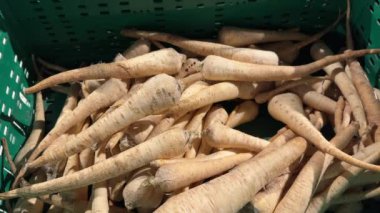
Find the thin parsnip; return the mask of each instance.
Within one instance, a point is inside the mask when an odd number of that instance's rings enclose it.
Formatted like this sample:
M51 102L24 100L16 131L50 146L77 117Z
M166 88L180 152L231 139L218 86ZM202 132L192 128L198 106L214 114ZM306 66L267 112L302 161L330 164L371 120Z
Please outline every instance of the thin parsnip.
M112 78L129 79L156 75L161 73L174 74L179 71L184 61L184 56L178 53L173 48L167 48L169 49L160 50L130 59L117 62L97 64L60 73L45 79L33 86L25 89L25 94L34 93L58 84L82 80Z
M158 113L174 105L179 100L181 93L181 89L178 83L174 78L164 74L160 74L151 78L143 84L142 88L137 91L128 98L121 106L97 121L87 129L79 134L72 140L65 143L64 147L60 147L51 152L44 154L28 165L30 168L41 166L46 163L48 163L63 159L73 154L80 152L86 148L96 146L97 144L102 142L115 133L119 131L136 121L151 114ZM103 128L107 127L106 130Z
M129 29L125 29L120 32L123 36L135 38L145 38L151 40L160 41L165 42L189 51L202 56L215 55L239 61L250 63L263 64L278 65L279 60L277 55L270 51L259 50L247 48L237 48L230 46L222 44L204 41L191 40L186 38L181 37L166 33L155 32L147 31L142 31Z
M370 170L376 171L380 171L380 166L372 164L367 163L357 159L349 155L338 149L328 142L320 132L316 130L314 126L310 122L304 115L304 112L301 100L295 95L291 93L284 93L286 94L277 95L271 99L268 105L268 110L271 116L277 120L283 122L289 126L294 132L305 138L314 145L321 151L331 155L338 159L358 167L363 168Z
M102 181L104 182L100 182L93 184L92 189L91 208L92 212L108 212L109 210L108 198L107 183L106 181ZM102 162L106 160L106 154L105 145L107 144L103 143L95 153L94 164L97 164Z
M350 166L344 173L336 178L335 179L328 188L321 193L316 196L311 200L309 205L306 211L307 213L320 212L326 211L330 204L332 200L344 192L348 187L351 180L357 175L361 172L363 171L363 169L358 167ZM379 160L380 156L380 155L379 151L365 158L365 162L373 163Z
M27 140L24 144L23 146L17 154L14 160L15 163L17 167L19 167L26 162L26 161L29 156L33 151L42 138L44 133L45 127L45 116L43 98L41 92L36 93L35 110L34 119L33 123L32 130Z
M317 151L309 160L302 169L293 183L277 206L274 212L277 213L284 212L305 212L310 200L323 172L323 168L324 164L328 164L330 162L326 162L325 154L319 151ZM339 149L343 149L348 143L357 131L359 127L357 123L355 123L350 126L344 129L335 136L330 142Z
M338 55L328 56L314 62L308 64L296 66L279 66L255 64L236 61L213 55L209 55L203 60L203 64L201 72L203 76L206 80L223 81L248 81L253 82L266 81L289 80L302 77L307 76L317 71L330 64L350 58L360 57L369 54L376 54L380 52L380 49L365 49L361 50L349 51Z
M311 82L324 80L327 78L323 77L315 77L307 78L309 77L305 77L297 80L286 82L280 86L272 90L258 94L255 98L256 103L261 104L266 102L271 98L276 95L295 87L297 87L301 85L307 84Z
M113 157L82 170L69 175L45 182L25 187L20 188L6 192L0 194L0 199L9 199L17 197L29 197L79 188L91 184L101 182L128 172L145 165L156 159L174 157L184 153L191 145L193 138L199 137L199 133L193 133L181 130L173 130L160 135L123 152Z
M200 161L188 161L177 163L167 164L160 167L154 177L154 178L149 181L153 186L158 187L161 191L166 192L172 192L174 191L190 185L191 184L214 176L230 169L251 158L254 155L250 153L243 153L234 155L220 158L212 160Z
M339 88L345 98L349 103L356 121L358 121L360 126L360 134L363 135L367 128L367 122L363 106L358 94L352 82L344 71L343 65L337 62L323 68L326 73L332 78L334 82ZM333 54L327 45L321 42L318 42L313 45L310 50L311 54L314 59L319 60L322 58L327 57ZM349 57L348 59L353 57Z

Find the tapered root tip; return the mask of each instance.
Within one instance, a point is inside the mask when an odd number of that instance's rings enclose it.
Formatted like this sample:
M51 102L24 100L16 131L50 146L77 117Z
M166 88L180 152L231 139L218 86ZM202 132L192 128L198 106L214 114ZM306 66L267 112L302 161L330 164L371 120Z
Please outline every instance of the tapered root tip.
M35 87L31 86L33 87L26 88L24 89L24 93L27 94L35 93L39 91L33 88Z

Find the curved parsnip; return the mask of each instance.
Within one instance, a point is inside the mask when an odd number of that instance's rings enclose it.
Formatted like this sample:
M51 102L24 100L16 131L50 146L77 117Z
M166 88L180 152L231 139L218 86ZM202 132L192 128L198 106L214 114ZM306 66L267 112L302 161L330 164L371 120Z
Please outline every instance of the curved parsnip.
M163 73L170 74L176 74L180 69L184 60L184 56L171 48L160 50L126 60L109 63L102 63L63 72L45 79L33 86L25 89L25 94L34 93L58 84L82 80L94 79L115 78L125 79L136 78L151 76Z
M270 51L259 50L247 48L237 48L230 46L222 44L204 41L191 40L186 38L181 37L166 33L133 30L131 29L124 29L121 33L123 36L135 38L145 38L151 40L166 42L192 52L201 56L216 55L235 60L249 63L277 65L279 61L277 55Z

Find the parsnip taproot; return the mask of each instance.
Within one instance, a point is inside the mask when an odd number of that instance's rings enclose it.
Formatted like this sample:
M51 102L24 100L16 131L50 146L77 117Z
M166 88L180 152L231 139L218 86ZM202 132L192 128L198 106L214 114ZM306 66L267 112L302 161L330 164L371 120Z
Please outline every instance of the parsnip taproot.
M276 213L289 212L305 212L308 206L310 200L323 172L323 168L324 164L328 164L331 162L325 162L329 159L326 158L324 153L317 151L309 160L302 169L293 183L277 206L274 212ZM339 149L343 149L348 143L357 131L359 126L356 123L344 129L335 136L330 142Z
M201 132L203 128L203 122L204 118L211 107L211 105L207 105L199 109L195 112L193 117L190 121L186 126L185 129L191 131L197 131ZM201 138L198 139L200 140L194 141L194 142L191 148L185 154L185 158L195 158L196 156L201 143Z
M335 113L336 106L336 102L332 99L311 89L311 87L306 85L300 85L300 86L290 89L290 90L298 95L306 105L312 108L331 115Z
M179 119L186 113L185 113L177 115L171 116L170 116L163 118L154 128L150 134L149 133L148 139L153 137L167 130ZM190 86L184 90L179 100L183 100L190 97L195 94L209 86L209 84L203 81L197 81Z
M58 118L57 117L57 122L59 122L65 114L70 112L77 106L78 100L79 90L79 86L76 84L74 84L70 86L71 91L69 95L66 98L64 105ZM20 181L24 176L26 174L27 170L26 164L24 164L24 165L19 171L12 184L12 188L16 188ZM32 152L27 160L27 163L31 162L37 158L39 154L39 150L43 150L43 146L45 146L44 144L40 142L37 146Z
M211 125L214 123L220 123L225 124L228 118L228 115L225 109L220 106L216 105L214 105L210 110L206 116L205 119L204 123L203 128L206 129ZM212 151L213 147L211 147L208 143L206 138L204 137L202 137L201 145L200 146L197 154L197 158L207 155Z
M108 212L109 210L108 198L107 181L102 181L104 182L100 182L93 184L92 188L92 192L91 207L92 212ZM106 152L105 147L106 143L103 143L98 149L95 153L94 163L97 164L102 162L106 160Z
M261 157L254 157L236 167L227 173L212 180L206 183L193 188L172 197L168 200L155 211L158 213L167 212L236 212L244 206L250 199L254 195L272 179L278 175L281 171L299 158L305 152L308 143L302 138L296 138L275 150ZM227 203L224 196L228 194L232 194L235 196L230 196Z
M192 95L187 98L182 100L177 104L166 111L165 114L170 115L178 116L202 107L215 103L219 102L238 98L243 99L251 99L258 93L269 88L271 83L259 83L259 84L247 82L222 82L210 86Z
M257 137L252 136L237 130L231 128L224 125L220 123L215 123L209 126L208 128L204 130L203 136L206 140L210 146L218 148L234 148L246 150L254 152L259 152L266 147L269 143L268 141Z
M45 153L40 157L28 165L31 167L37 167L47 163L63 159L71 155L79 152L87 148L95 145L105 140L113 134L121 130L137 120L152 114L158 113L174 105L179 100L181 93L181 89L177 81L172 77L165 74L160 74L151 78L143 84L142 88L131 95L125 103L118 108L111 112L106 116L100 119L87 129L79 134L72 140L65 143L64 147L60 147L49 153ZM107 127L106 131L103 129Z
M131 177L131 179L126 185L122 192L124 200L124 204L127 209L130 210L137 208L152 209L157 208L160 204L164 196L163 192L153 186L149 184L149 180L152 176L155 171L149 168L142 168L143 172L139 171Z
M133 141L134 144L138 144L144 142L157 124L163 119L163 115L150 115L135 122L130 125L127 130L128 138Z
M201 72L203 76L206 80L223 81L248 81L252 82L268 81L289 80L306 76L315 72L332 63L347 59L347 58L360 57L367 54L376 54L380 52L380 49L362 49L364 50L359 50L344 52L346 53L331 56L327 56L317 61L308 64L296 66L279 66L255 64L240 62L213 55L209 55L203 60L203 64Z
M282 31L260 30L250 29L234 27L230 27L222 27L219 33L218 38L221 43L233 46L244 46L253 44L273 42L280 41L289 41L293 40L300 41L309 37L302 33L294 31Z
M301 85L306 84L310 82L319 81L326 79L327 78L322 77L322 78L315 77L309 78L305 77L300 79L284 83L284 84L272 90L268 91L258 94L255 98L256 103L261 104L266 102L271 98L276 95L283 92L295 87L297 87Z
M258 116L259 112L259 106L253 101L251 101L247 100L236 106L230 114L227 121L226 122L226 126L232 127L232 128L251 121L255 119Z
M149 53L151 49L151 45L150 41L143 39L138 39L122 53L122 56L126 59L130 59L139 56Z
M366 130L367 126L367 122L363 106L358 94L352 82L344 71L343 65L337 62L324 67L324 71L332 78L334 82L339 88L343 95L349 103L356 121L358 121L360 126L360 134L363 134ZM312 46L310 51L313 58L317 60L328 56L333 54L327 45L321 42L317 42Z
M343 162L340 161L333 164L327 169L323 177L324 180L328 179L333 178L339 175L340 174L350 166L350 164ZM355 158L361 160L365 159L365 157L370 155L374 153L378 150L380 149L380 143L378 142L376 142L366 147L355 154L352 156Z
M33 152L33 157L35 157L42 153L52 142L67 131L72 127L78 123L84 120L93 113L97 112L100 109L111 105L123 95L127 92L125 84L121 81L117 79L110 79L93 92L86 98L79 102L78 106L74 109L64 115L64 116L45 137L41 142L39 147Z
M45 128L45 116L43 99L42 94L41 92L40 92L36 94L35 109L34 119L33 124L32 130L27 140L24 144L23 146L17 154L15 159L14 160L15 163L17 167L19 167L26 162L27 159L37 145L37 143L39 143L43 136Z
M171 158L182 154L190 147L192 142L195 138L200 137L198 133L194 133L182 130L175 129L162 134L106 160L72 174L45 182L25 187L20 188L6 192L0 194L0 199L9 199L17 197L30 197L49 193L53 193L82 187L91 184L101 182L106 180L129 172L135 169L143 166L156 159L167 158Z
M314 145L321 151L331 155L338 159L359 167L375 171L380 171L380 166L375 165L364 162L353 157L343 152L332 145L328 142L320 132L316 130L307 118L305 117L301 100L295 95L291 93L284 93L276 96L271 99L268 105L268 110L271 116L277 120L281 121L285 123L296 133L303 137L304 137Z
M317 41L324 36L329 32L333 30L340 21L344 14L338 16L338 17L333 23L329 25L321 31L316 33L315 34L296 43L291 45L287 45L282 48L278 48L278 49L279 50L275 51L278 55L281 61L286 63L287 64L293 64L294 62L297 58L299 54L300 50L308 45L313 43Z
M160 41L172 44L173 45L192 52L201 56L216 55L235 60L246 62L248 63L265 64L277 65L279 61L277 55L270 51L266 51L247 48L237 48L230 46L222 44L204 41L191 40L186 38L181 37L166 33L155 32L147 31L143 31L128 29L124 29L121 33L123 36L135 38L145 38L151 40Z
M191 161L169 164L161 166L157 171L156 174L152 180L149 182L164 192L172 192L187 186L193 183L212 177L228 170L251 158L254 155L250 153L243 153L234 155L220 158L212 160L200 161Z
M342 194L348 187L350 182L358 174L364 170L358 167L350 166L343 174L334 179L330 186L321 193L314 197L311 201L306 211L308 213L318 212L322 212L326 210L331 205L331 201L335 198ZM365 158L365 162L373 163L379 160L380 156L379 151Z
M141 56L118 62L97 64L60 73L43 80L35 85L26 89L25 88L25 93L34 93L58 84L82 80L95 79L112 78L129 79L156 75L161 73L172 74L177 73L180 69L184 60L184 56L178 53L172 48L155 51Z

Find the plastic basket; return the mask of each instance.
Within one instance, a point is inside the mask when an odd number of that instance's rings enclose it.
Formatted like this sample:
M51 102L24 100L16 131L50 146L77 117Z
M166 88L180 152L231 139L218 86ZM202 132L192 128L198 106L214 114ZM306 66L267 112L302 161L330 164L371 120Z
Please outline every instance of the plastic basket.
M175 33L186 36L207 38L214 37L219 28L226 25L249 27L266 28L270 29L300 27L302 31L311 32L316 32L332 22L337 16L339 11L344 11L346 6L345 0L330 1L326 0L294 0L290 1L276 0L195 0L191 1L181 0L147 0L141 1L115 0L111 1L101 0L1 0L0 5L0 105L0 136L6 138L9 142L11 154L15 155L22 145L28 135L33 118L34 95L22 95L22 89L33 83L29 55L33 53L50 61L70 67L74 67L83 61L94 62L101 60L108 61L117 53L126 49L131 40L120 37L119 32L123 27L157 30ZM352 0L352 21L353 33L358 47L380 47L380 11L379 0ZM380 55L371 55L364 58L364 66L372 85L380 85L379 73L380 69ZM0 165L0 178L1 191L7 190L12 177L6 161L3 156ZM49 98L48 106L52 112L58 113L61 105ZM338 29L337 33L332 33L333 40L343 44L342 35ZM65 97L49 94L61 101Z

